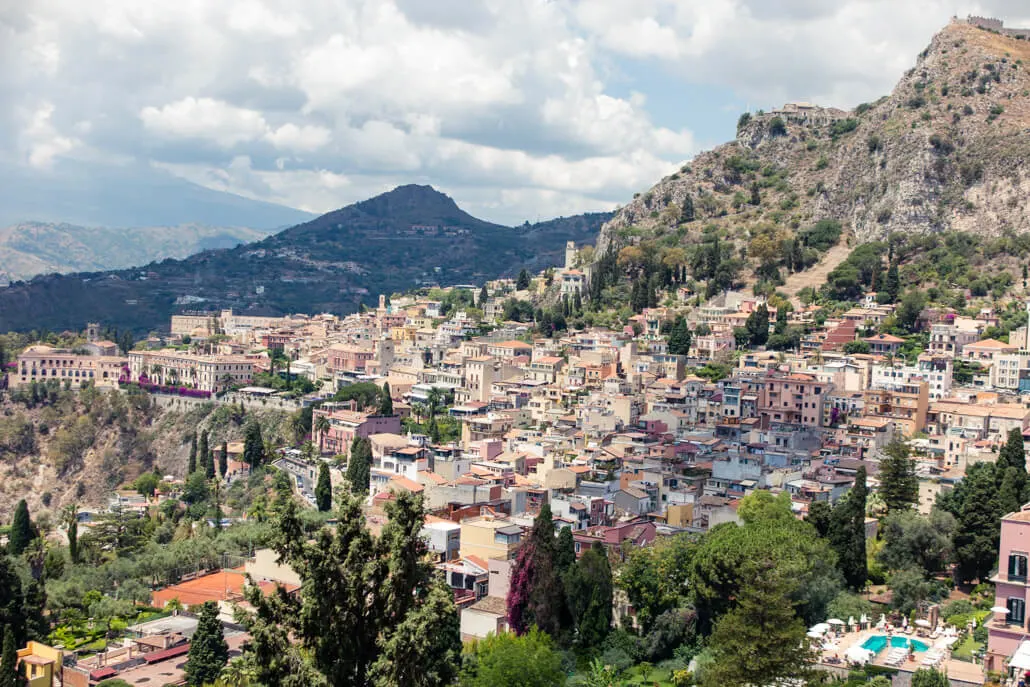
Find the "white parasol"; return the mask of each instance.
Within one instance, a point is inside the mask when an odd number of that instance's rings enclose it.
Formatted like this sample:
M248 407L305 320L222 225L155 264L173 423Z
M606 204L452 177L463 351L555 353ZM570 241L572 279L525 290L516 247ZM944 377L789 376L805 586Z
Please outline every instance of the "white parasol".
M833 625L840 626L845 625L844 621L836 618L831 618L826 621L829 625Z
M845 653L845 659L851 663L863 665L867 663L872 659L873 653L872 651L862 648L861 646L856 645L849 648Z
M1007 615L1010 611L1007 607L995 606L989 610L993 613L1002 613Z
M925 619L920 618L915 621L915 624L920 627L929 628L931 625L930 621Z

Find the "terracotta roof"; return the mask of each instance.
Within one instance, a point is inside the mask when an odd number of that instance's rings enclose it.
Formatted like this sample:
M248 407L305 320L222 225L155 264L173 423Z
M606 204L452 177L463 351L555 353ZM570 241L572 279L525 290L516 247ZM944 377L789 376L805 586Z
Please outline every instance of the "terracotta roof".
M963 350L974 349L991 349L1018 348L1017 346L994 339L986 339L972 344L968 344L964 346Z
M401 475L394 475L390 480L391 485L396 485L401 487L407 491L413 493L420 493L424 490L423 486Z

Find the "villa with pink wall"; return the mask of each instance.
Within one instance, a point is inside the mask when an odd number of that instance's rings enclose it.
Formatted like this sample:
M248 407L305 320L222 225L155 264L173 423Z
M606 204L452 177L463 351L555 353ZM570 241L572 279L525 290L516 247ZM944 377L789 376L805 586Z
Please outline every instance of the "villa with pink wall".
M1028 627L1027 608L1030 597L1030 584L1028 580L1028 563L1030 559L1030 503L1018 511L1002 517L998 570L991 580L996 586L995 606L1008 609L1006 613L995 613L993 619L988 622L989 637L984 666L990 671L1006 671L1006 662L1017 650L1022 642L1030 639Z

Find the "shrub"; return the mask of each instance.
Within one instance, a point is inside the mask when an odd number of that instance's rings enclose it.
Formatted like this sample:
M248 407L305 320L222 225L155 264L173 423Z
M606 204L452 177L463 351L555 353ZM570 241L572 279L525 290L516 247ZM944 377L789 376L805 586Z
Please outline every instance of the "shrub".
M781 136L785 136L787 132L786 124L782 118L777 116L770 120L768 128L769 135L776 137Z
M881 140L879 136L875 134L871 134L867 139L867 146L870 153L874 153L882 149L883 145Z
M906 106L912 109L918 109L926 105L926 100L924 96L920 93L909 98L906 102Z

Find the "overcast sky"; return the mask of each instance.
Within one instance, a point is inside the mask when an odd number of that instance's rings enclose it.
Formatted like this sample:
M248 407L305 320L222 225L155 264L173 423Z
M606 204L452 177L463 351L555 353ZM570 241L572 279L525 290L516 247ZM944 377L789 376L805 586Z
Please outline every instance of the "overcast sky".
M321 213L405 183L431 183L479 217L511 223L616 206L668 173L692 155L732 137L738 113L797 100L847 107L885 94L950 15L971 13L1000 16L1013 26L1030 24L1030 2L1020 0L364 0L0 0L0 156L37 169L55 169L66 158L107 163L146 162L210 187Z

